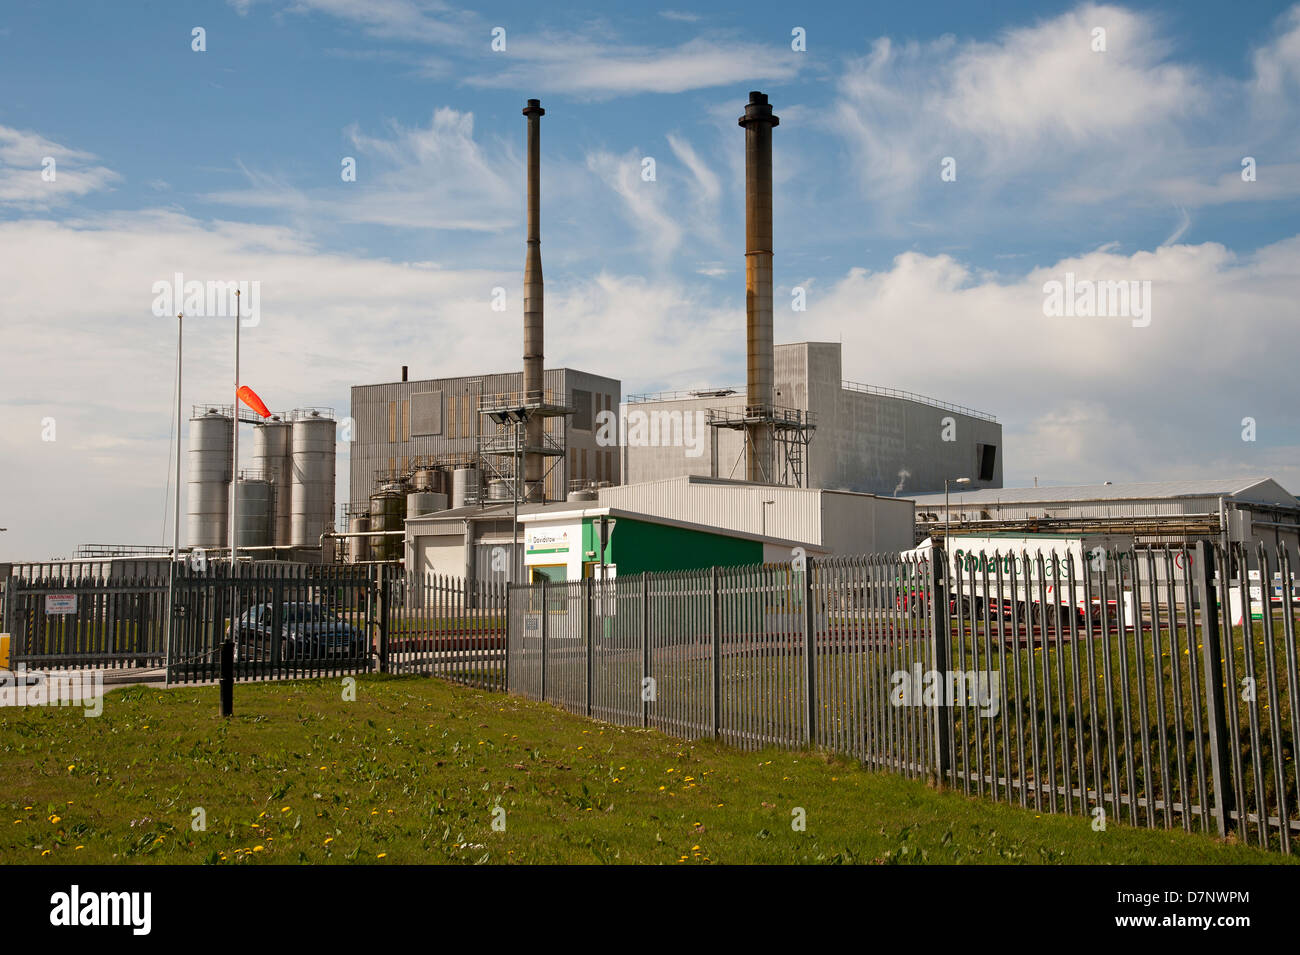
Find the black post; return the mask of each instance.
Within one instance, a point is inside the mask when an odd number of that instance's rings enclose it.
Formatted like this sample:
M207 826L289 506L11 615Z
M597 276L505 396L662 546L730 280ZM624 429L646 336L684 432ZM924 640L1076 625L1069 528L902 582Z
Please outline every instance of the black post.
M234 640L226 640L221 644L220 673L220 712L222 717L230 717L233 713L234 657Z
M1202 540L1197 545L1197 578L1201 617L1203 679L1208 721L1207 732L1210 749L1212 785L1215 797L1212 813L1220 836L1228 836L1234 805L1234 793L1229 777L1231 764L1228 743L1219 614L1213 582L1215 555L1214 548ZM1230 568L1225 565L1221 572L1226 576Z

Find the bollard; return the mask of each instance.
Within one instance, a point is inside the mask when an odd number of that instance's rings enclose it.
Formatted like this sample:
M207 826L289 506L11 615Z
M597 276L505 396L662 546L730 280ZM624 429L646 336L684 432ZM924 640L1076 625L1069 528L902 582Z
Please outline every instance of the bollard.
M220 704L221 716L226 717L232 716L233 710L234 660L234 641L227 640L221 644L220 677Z

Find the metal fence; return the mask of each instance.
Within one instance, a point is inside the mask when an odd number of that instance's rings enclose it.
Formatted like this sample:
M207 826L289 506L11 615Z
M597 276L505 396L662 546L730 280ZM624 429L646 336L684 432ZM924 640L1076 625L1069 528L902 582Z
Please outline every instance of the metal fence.
M399 568L376 565L321 565L274 562L240 563L232 574L229 562L210 561L200 568L166 561L158 573L144 577L123 576L118 568L77 568L81 573L62 576L11 575L4 583L3 629L11 635L10 666L45 670L74 668L137 669L142 680L160 671L168 683L206 682L219 678L222 643L233 643L236 681L320 677L371 671L429 673L494 690L505 686L505 583L476 584L450 578L405 576ZM170 642L167 624L169 602L172 608Z
M508 689L620 725L655 727L685 738L715 738L747 748L815 745L906 776L937 778L966 792L1043 811L1122 820L1133 825L1210 832L1289 852L1300 827L1295 745L1300 736L1300 680L1296 649L1297 604L1285 551L1197 545L1195 550L1156 548L1114 553L1097 564L1023 553L977 555L947 579L941 551L930 560L892 555L835 558L795 563L511 587L508 639Z

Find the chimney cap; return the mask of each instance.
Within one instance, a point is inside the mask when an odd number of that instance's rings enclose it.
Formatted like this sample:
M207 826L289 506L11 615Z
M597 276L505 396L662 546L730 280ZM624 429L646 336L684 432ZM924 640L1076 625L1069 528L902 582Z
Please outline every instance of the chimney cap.
M759 91L751 91L749 103L745 106L745 115L739 118L738 123L741 127L747 127L753 123L765 122L774 127L779 125L779 118L773 114L767 95Z
M545 111L540 105L540 99L528 99L526 107L522 110L522 114L530 117L534 115L539 116L545 115Z

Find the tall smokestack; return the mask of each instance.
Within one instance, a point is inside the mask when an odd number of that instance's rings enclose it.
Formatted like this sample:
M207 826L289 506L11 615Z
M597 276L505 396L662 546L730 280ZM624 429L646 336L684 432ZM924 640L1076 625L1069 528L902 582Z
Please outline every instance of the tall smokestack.
M772 410L774 383L773 298L772 262L773 255L772 196L772 128L779 124L765 94L751 90L749 102L739 123L746 133L746 299L747 321L747 408L750 415L766 416ZM773 480L773 438L770 421L761 421L748 427L747 481L769 482Z
M539 219L540 197L539 142L540 119L545 113L538 99L530 99L522 112L527 118L527 246L524 279L524 351L523 386L525 403L542 403L544 396L544 353L543 278L541 263ZM541 454L533 452L524 455L525 500L538 501L544 499L543 476L543 460ZM525 428L525 442L528 449L540 448L543 443L544 420L538 416L528 418Z

